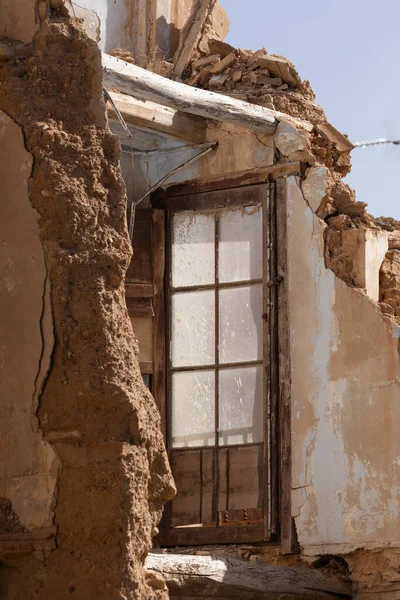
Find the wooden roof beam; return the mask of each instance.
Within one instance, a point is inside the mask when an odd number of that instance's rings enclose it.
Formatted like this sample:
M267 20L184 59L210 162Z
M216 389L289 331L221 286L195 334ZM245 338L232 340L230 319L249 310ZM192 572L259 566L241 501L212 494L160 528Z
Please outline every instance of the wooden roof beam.
M188 86L168 79L104 53L102 59L104 71L104 84L109 91L113 89L143 101L151 101L174 109L180 112L229 123L265 133L274 134L278 121L277 116L271 110L220 94Z
M205 121L194 116L189 115L168 107L159 105L149 101L145 102L128 95L115 92L109 90L109 94L127 124L137 127L162 133L182 141L187 141L193 144L201 144L205 141L206 135L206 125ZM107 109L109 118L115 120L119 120L112 106L108 104Z

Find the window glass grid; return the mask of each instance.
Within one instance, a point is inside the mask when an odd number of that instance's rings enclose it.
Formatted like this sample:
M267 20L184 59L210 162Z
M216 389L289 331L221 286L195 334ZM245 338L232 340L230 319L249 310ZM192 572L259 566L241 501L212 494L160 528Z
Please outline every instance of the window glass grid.
M213 227L214 233L214 282L203 285L170 287L171 305L178 294L183 298L193 292L208 291L215 294L214 313L214 337L215 353L214 360L204 360L190 361L194 364L184 364L186 359L183 355L178 365L173 359L173 337L170 346L170 371L172 378L175 374L192 373L198 377L201 372L214 371L215 375L214 411L215 425L215 444L217 448L220 441L224 446L224 435L219 435L220 423L220 371L229 369L231 373L240 368L243 376L247 374L246 368L261 368L263 363L262 348L262 340L257 349L257 356L250 360L241 360L240 355L234 360L228 360L226 356L220 356L220 339L221 333L220 328L221 312L220 299L222 290L237 290L244 291L251 286L255 286L262 283L262 279L229 281L219 282L219 251L220 217L223 216L223 211L218 211L213 214L214 223ZM262 298L259 303L260 307L259 321L257 330L262 339L262 322L261 318L262 308ZM252 438L247 436L245 431L242 444L253 443ZM182 444L177 445L177 438L172 447L190 447ZM211 445L209 432L205 435L208 441L204 445ZM230 444L235 444L237 437L231 436ZM262 390L258 402L262 408ZM191 448L197 446L194 438L193 443L189 443ZM176 215L182 214L179 212L172 215L172 221ZM170 259L175 260L173 251ZM174 416L171 425L174 429ZM210 340L208 340L208 351L210 348ZM210 319L210 328L212 328L212 319ZM175 410L179 409L175 402ZM201 237L201 231L196 234ZM258 205L255 210L260 211ZM257 403L256 397L253 404ZM186 282L180 280L181 284Z

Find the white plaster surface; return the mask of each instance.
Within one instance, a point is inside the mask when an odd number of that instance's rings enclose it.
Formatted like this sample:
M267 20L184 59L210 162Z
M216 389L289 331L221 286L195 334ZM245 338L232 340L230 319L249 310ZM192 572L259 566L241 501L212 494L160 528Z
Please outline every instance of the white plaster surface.
M306 554L339 553L362 547L376 547L400 543L399 475L400 461L400 375L398 349L400 328L381 314L379 308L361 291L349 287L324 266L323 224L313 213L303 198L297 179L290 176L287 181L288 199L289 310L290 318L292 384L292 500L299 541Z
M278 125L274 137L274 141L276 146L283 156L287 157L290 160L302 160L303 157L308 148L308 137L306 133L298 130L291 124L283 120L281 120Z
M329 171L326 167L317 166L309 168L305 179L302 184L302 189L304 197L314 212L316 212L320 206L322 201L327 194L327 187Z
M39 393L48 369L53 345L53 330L49 304L50 300L43 249L40 241L36 212L31 206L28 191L28 183L32 167L32 157L25 149L21 129L4 113L0 111L0 176L2 200L2 214L0 222L0 311L2 316L0 331L0 496L12 500L12 508L19 518L21 524L28 530L51 526L52 522L52 508L59 462L51 446L42 439L35 415Z
M118 47L132 51L133 19L133 9L129 7L133 5L133 0L74 0L74 6L80 7L94 12L100 23L100 34L99 47L104 53Z

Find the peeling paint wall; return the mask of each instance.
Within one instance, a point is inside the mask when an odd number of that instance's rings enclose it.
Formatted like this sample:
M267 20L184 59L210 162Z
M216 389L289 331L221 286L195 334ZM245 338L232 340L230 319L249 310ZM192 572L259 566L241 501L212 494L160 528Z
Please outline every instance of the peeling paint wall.
M0 311L1 315L0 334L0 395L2 403L2 417L0 421L1 452L0 473L0 498L12 499L12 508L22 528L29 530L50 527L53 521L52 507L54 500L56 480L59 462L52 447L42 439L36 420L37 398L50 364L50 355L54 344L52 320L49 304L49 290L43 249L39 236L37 213L31 205L28 190L28 184L32 168L33 158L25 149L21 127L0 110L0 145L2 149L0 161L0 185L4 199L0 224L0 271L1 275L0 294Z
M324 223L316 217L304 199L297 179L291 176L287 182L289 217L288 221L289 297L292 374L292 458L293 462L292 503L300 544L306 554L345 553L360 547L375 548L388 544L400 545L399 469L400 445L398 426L400 419L400 367L398 350L400 329L395 323L382 315L378 307L361 291L349 287L324 266Z

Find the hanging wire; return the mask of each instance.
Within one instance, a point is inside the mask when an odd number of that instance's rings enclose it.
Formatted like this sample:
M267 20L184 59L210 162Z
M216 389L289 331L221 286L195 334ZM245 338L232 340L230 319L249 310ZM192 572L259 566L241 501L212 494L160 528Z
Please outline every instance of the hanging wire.
M129 140L129 152L131 156L132 176L134 178L134 154L151 154L155 152L165 152L182 150L187 149L202 149L199 153L192 157L169 172L160 180L155 184L140 198L136 202L132 199L131 211L129 225L129 236L133 245L133 236L134 230L136 209L138 205L150 195L154 191L177 172L185 167L190 165L218 147L218 142L195 145L188 145L170 149L163 149L151 151L134 151L132 144L133 137L120 111L107 90L103 88L104 95L112 106Z
M176 173L185 167L190 165L202 157L206 155L210 152L214 150L218 147L218 141L209 145L206 149L192 157L172 170L168 173L160 180L155 184L136 202L136 206L139 204L157 189L166 181Z
M383 138L379 138L379 139L367 141L356 142L353 144L355 148L363 148L371 146L380 145L390 144L395 145L400 145L400 139Z
M127 125L120 111L116 105L108 91L103 87L103 91L106 98L112 106L128 138L129 142L129 148L131 159L132 180L134 180L134 152L132 142L133 137L130 130ZM131 242L133 244L133 234L135 222L136 208L136 204L133 197L132 199L131 209L128 229Z
M72 0L68 0L72 10L74 18L75 16L75 19L77 15L76 14L74 6Z
M183 145L171 148L162 148L150 150L134 150L133 153L135 155L141 155L145 154L150 156L154 154L163 153L176 152L184 150L200 150L205 149L211 147L215 143L204 143L200 144L191 144ZM121 144L123 150L130 150L122 144Z

